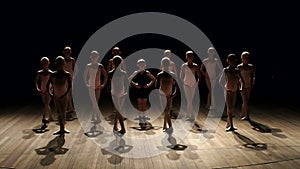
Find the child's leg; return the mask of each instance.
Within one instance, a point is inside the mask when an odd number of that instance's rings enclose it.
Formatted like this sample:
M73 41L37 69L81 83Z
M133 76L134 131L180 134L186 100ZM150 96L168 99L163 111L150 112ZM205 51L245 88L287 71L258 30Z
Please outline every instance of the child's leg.
M59 97L55 97L54 100L54 102L56 109L58 117L59 124L60 128L61 129L53 134L56 134L69 133L69 131L65 129L66 119L66 108L67 100L68 100L66 96L65 97L60 99Z
M97 120L100 120L100 112L98 103L100 98L101 90L100 89L96 89L95 91L95 95L96 99L95 109Z
M166 97L165 95L161 93L160 95L160 99L161 105L164 110L163 113L163 130L167 129L166 122L167 124L167 111L166 113L167 107L166 102L167 102ZM164 105L166 105L166 106L164 109L163 106Z
M68 100L66 96L61 99L60 100L61 104L61 108L62 112L60 113L62 113L63 127L64 131L66 131L65 127L66 121L66 108L67 102Z
M67 95L67 110L65 111L69 112L73 111L72 102L72 91L70 90Z
M205 108L208 108L206 109L210 108L212 95L212 89L211 91L212 87L211 84L210 79L211 78L207 77L205 79L208 90L207 104L206 104Z
M119 120L120 126L121 128L120 133L123 134L126 132L124 123L124 119L121 113L120 112L116 112L119 114ZM125 97L123 96L119 98L119 103L120 111L122 111L125 100Z
M124 123L124 119L122 115L118 112L117 111L118 117L118 118L120 125L121 128L120 133L123 134L126 132Z
M53 120L50 110L51 110L50 108L50 104L51 98L49 94L48 93L45 93L41 94L42 99L44 106L43 120L44 119Z
M167 121L167 118L168 112L164 111L164 115L163 126L163 130L167 129L167 123L166 125Z
M173 126L172 125L171 119L170 116L171 105L172 99L171 97L167 97L167 102L166 109L165 113L166 112L165 114L166 118L166 122L167 122L169 127Z
M227 123L226 128L231 127L233 125L232 122L232 105L231 107L233 99L232 96L233 98L232 92L228 91L226 93L226 99L227 115Z
M246 106L247 98L245 89L244 88L241 92L242 102L242 109L241 107L242 118L246 117L247 113L246 112Z
M172 127L172 124L170 116L171 104L170 104L172 101L171 97L168 96L167 99L166 107L164 111L164 119L163 130L166 130L167 128L166 124L167 126L167 123L169 128Z
M100 94L101 90L99 89L91 89L90 87L89 91L89 95L92 102L92 120L96 120L96 117L98 121L100 117L100 112L99 110L98 103L100 96Z
M226 94L226 98L227 114L227 123L226 130L234 130L233 123L232 114L233 114L236 98L236 92L227 91Z
M114 130L117 130L117 121L119 121L121 128L120 133L124 134L126 130L125 129L124 123L124 119L120 112L118 112L122 110L125 99L125 97L121 96L123 97L117 97L113 95L112 95L116 108L117 108L116 113L114 125Z
M89 88L89 93L90 99L92 103L92 121L95 120L95 110L94 112L95 108L94 109L95 105L94 107L96 101L95 100L95 90L91 88Z
M210 84L211 82L210 96L210 102L211 100L210 104L210 108L215 108L215 102L214 91L216 84L216 79L214 78L215 79L211 79Z
M140 112L144 111L143 110L143 103L142 98L137 98L137 107Z
M113 128L113 130L118 131L118 122L119 116L118 118L118 113L116 110L115 114L115 118Z
M114 106L115 119L114 120L113 130L118 131L118 126L117 123L118 125L119 116L117 107L118 105L117 106L118 102L117 104L118 101L116 96L112 95L112 99L115 105Z
M142 98L142 110L144 113L147 109L147 98Z
M250 89L243 89L242 93L241 91L242 101L242 119L248 119L249 117L248 106L250 95Z
M192 118L193 110L193 99L195 91L195 87L191 87L186 85L184 85L184 89L187 103L187 118Z
M54 134L59 134L61 130L62 127L63 129L62 123L63 125L62 114L60 109L60 105L59 98L55 97L54 98L54 102L55 110L57 114L58 121L60 128L60 130L53 133Z

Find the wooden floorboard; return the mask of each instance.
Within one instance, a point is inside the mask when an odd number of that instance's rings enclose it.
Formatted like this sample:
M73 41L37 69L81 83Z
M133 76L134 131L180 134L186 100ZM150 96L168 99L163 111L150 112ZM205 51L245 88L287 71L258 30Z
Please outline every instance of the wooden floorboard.
M36 103L31 103L0 109L0 169L5 168L35 169L44 168L61 168L88 169L101 168L108 169L112 168L121 169L130 168L134 169L187 168L191 169L196 168L217 168L222 169L229 168L254 169L299 168L300 164L300 112L295 109L288 106L283 106L275 104L250 104L252 122L239 120L239 112L237 108L234 118L234 125L239 129L235 132L225 132L226 121L220 120L216 129L211 134L206 136L204 131L197 131L191 132L181 141L175 137L166 134L160 141L150 139L162 133L162 117L152 122L156 129L145 131L139 131L133 128L138 124L128 121L124 121L128 132L124 135L139 137L140 143L129 137L116 137L116 140L103 139L103 134L93 137L87 137L78 119L72 121L68 121L66 125L71 132L63 137L56 136L51 134L59 128L56 121L50 123L48 127L49 131L39 134L33 132L32 129L41 127L41 105ZM144 148L139 150L142 155L149 154L149 157L139 158L128 156L128 152L137 151L132 145L137 145ZM207 115L207 111L201 108L198 117L198 124L202 126ZM65 139L62 149L58 150L50 149L58 141ZM172 149L171 139L176 143L187 147L182 150ZM151 155L154 150L150 147L154 145L162 152L155 155ZM125 144L125 150L117 149L119 144ZM104 141L110 141L110 147L101 147L108 143ZM207 139L201 142L199 140L200 136ZM115 153L108 150L115 147ZM108 131L112 131L112 125L108 123L111 127ZM107 115L104 120L110 119ZM96 129L105 130L100 127ZM112 111L108 108L107 112Z

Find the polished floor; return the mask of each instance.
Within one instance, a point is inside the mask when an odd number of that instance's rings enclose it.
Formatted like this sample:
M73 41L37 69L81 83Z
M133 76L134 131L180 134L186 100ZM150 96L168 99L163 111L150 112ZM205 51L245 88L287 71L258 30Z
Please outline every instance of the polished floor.
M151 122L152 126L148 128L140 128L138 123L129 119L125 120L125 124L127 131L124 136L112 133L112 114L109 106L100 108L105 112L100 123L85 122L81 116L76 119L67 122L66 126L71 132L62 136L52 134L59 128L56 121L50 122L47 126L47 131L39 133L32 130L42 129L41 114L42 108L40 102L27 103L2 107L0 114L0 168L32 169L47 168L85 169L104 168L129 168L134 169L187 168L191 169L196 168L242 168L246 169L261 168L279 169L286 168L300 168L300 116L299 106L295 105L283 104L279 101L262 100L258 102L253 101L250 105L251 121L241 121L238 107L233 120L238 130L231 132L225 132L226 120L215 116L208 120L208 111L201 107L196 122L198 127L184 118L172 119L175 127L173 132L162 132L162 116Z

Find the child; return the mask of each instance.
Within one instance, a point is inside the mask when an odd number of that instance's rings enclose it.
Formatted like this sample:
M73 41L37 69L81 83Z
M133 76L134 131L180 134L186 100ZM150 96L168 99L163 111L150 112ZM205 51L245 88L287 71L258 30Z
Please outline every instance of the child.
M125 134L126 132L124 124L124 119L120 112L118 112L122 109L124 101L124 97L127 93L128 86L129 84L128 80L127 73L126 71L122 70L121 66L117 67L122 63L123 60L121 56L117 55L112 58L114 68L110 71L109 71L108 75L109 81L111 85L111 92L112 98L116 108L116 112L114 125L113 128L114 132L117 132L121 134ZM121 128L119 132L117 125L118 121L119 121Z
M159 90L161 94L161 98L162 102L164 100L163 97L166 97L167 103L166 102L166 107L164 111L163 131L165 132L166 131L169 129L172 130L172 124L170 116L170 113L172 100L175 96L177 92L176 80L175 79L175 74L169 70L170 63L170 59L168 57L164 57L161 61L162 69L157 75L156 82L156 87L160 89ZM167 128L167 122L169 127L170 128ZM173 88L175 92L173 92L172 94Z
M139 69L140 70L135 71L130 75L128 79L131 84L136 88L136 92L135 95L137 99L137 109L142 113L146 111L147 109L147 104L149 92L149 88L153 85L155 81L155 77L147 70L145 70L146 65L146 61L144 59L140 59L137 61L137 65Z
M64 69L68 72L69 72L73 80L76 76L78 72L78 69L76 65L76 61L75 58L72 57L72 50L70 46L66 46L63 50L64 57L65 61L65 67ZM68 102L66 112L67 110L67 120L72 120L76 115L74 105L73 103L72 90L70 90L67 97L68 97Z
M239 70L236 67L237 58L236 58L235 54L229 54L226 61L229 65L228 67L224 68L220 77L219 82L224 88L225 92L225 98L227 110L227 120L226 131L233 131L237 129L233 126L232 113L233 115L233 113L236 101L237 93L240 89L240 85L243 86L244 82ZM225 83L225 84L222 83L226 82Z
M59 134L69 133L69 131L65 128L66 118L66 108L68 99L67 95L70 91L72 87L72 83L71 74L68 72L64 70L65 60L62 56L58 56L55 60L56 70L51 74L47 83L47 89L48 93L52 96L56 110L57 111L60 128L59 130L53 133L54 135ZM52 93L50 90L50 86L52 86Z
M241 109L242 115L241 119L244 120L250 120L250 118L248 108L248 104L250 96L251 90L253 87L255 83L255 80L256 76L253 64L250 64L249 61L249 52L245 51L243 53L242 51L241 57L242 63L240 63L237 67L241 73L242 76L245 82L245 83L243 86L243 90L241 91L242 103L242 107Z
M175 61L174 63L171 59L172 55L172 53L170 49L166 49L165 51L164 49L163 57L168 57L170 59L170 63L169 70L170 71L174 73L176 78L179 77L176 75L178 75L176 66ZM171 105L169 106L173 109L169 110L172 112L170 112L171 116L172 117L176 118L178 115L179 114L175 113L175 109L174 111L172 104L174 103L170 103ZM162 69L162 64L161 66L161 71Z
M42 99L44 105L44 109L42 119L42 121L48 123L49 121L53 121L53 118L50 111L51 110L50 107L51 98L47 90L46 85L48 81L50 76L53 72L49 69L49 66L50 62L48 57L43 57L40 59L40 63L42 67L42 69L38 71L37 71L35 79L35 87L38 92L39 92ZM51 89L51 86L50 87Z
M187 112L186 116L187 118L192 120L196 118L194 117L193 116L194 111L193 108L193 100L195 93L196 88L197 88L201 78L199 67L196 63L193 62L194 53L191 51L187 51L186 54L186 58L187 62L183 64L182 64L180 72L180 79L182 80L185 94L187 103Z
M121 55L121 51L119 47L114 47L112 50L112 57L116 56L117 55L121 56L119 55ZM113 63L113 59L111 58L108 63L107 68L107 72L111 71L114 67ZM124 62L124 60L122 60L121 67L122 65L122 70L126 71L126 66Z
M107 82L107 73L103 65L99 63L98 58L99 60L99 53L96 51L92 51L90 54L90 58L91 62L87 64L83 75L84 81L89 90L89 94L91 99L93 108L92 117L92 122L100 122L100 113L98 105L99 97L100 99L101 90L103 89ZM101 76L103 76L103 83L101 83Z
M171 59L172 53L170 49L166 49L163 54L163 57L168 57L170 59L170 63L169 70L174 73L177 78L177 69L175 64Z
M203 59L203 62L200 69L201 72L205 77L206 84L208 89L208 93L207 102L205 108L210 109L214 109L215 107L214 89L216 85L216 82L219 76L219 73L217 73L222 71L222 65L220 61L216 58L215 57L215 52L216 54L215 48L211 47L209 47L207 52L208 56L207 58Z

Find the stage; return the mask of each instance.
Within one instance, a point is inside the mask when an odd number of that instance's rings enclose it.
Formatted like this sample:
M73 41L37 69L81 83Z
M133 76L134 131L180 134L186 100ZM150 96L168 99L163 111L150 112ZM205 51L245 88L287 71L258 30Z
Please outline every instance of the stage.
M234 125L239 129L234 132L225 132L226 123L224 119L217 120L217 129L208 135L202 128L208 111L201 107L196 121L200 128L192 126L189 133L179 142L169 133L162 131L162 116L152 122L153 128L138 131L137 124L127 119L125 123L127 133L123 136L116 136L116 139L106 143L102 139L105 134L102 123L107 122L111 127L107 130L112 132L112 116L109 108L102 107L103 118L99 124L91 124L91 131L85 131L83 126L80 122L80 118L67 122L66 126L71 132L62 136L52 135L59 127L56 120L47 124L48 131L37 133L32 130L41 128L41 102L35 102L3 107L0 114L0 168L32 169L47 168L73 168L78 169L109 168L129 168L133 169L140 168L146 169L173 168L262 168L300 168L300 124L299 106L287 104L279 104L281 102L261 99L261 101L252 101L250 105L251 121L242 121L237 107L234 119ZM130 154L135 148L140 143L146 149L140 149L142 159ZM148 157L147 152L151 144L156 144L157 149L156 154L149 151ZM132 138L138 135L142 138L139 143L133 142ZM159 135L163 139L156 142L149 138ZM171 121L185 121L179 118ZM108 143L109 147L100 146Z

